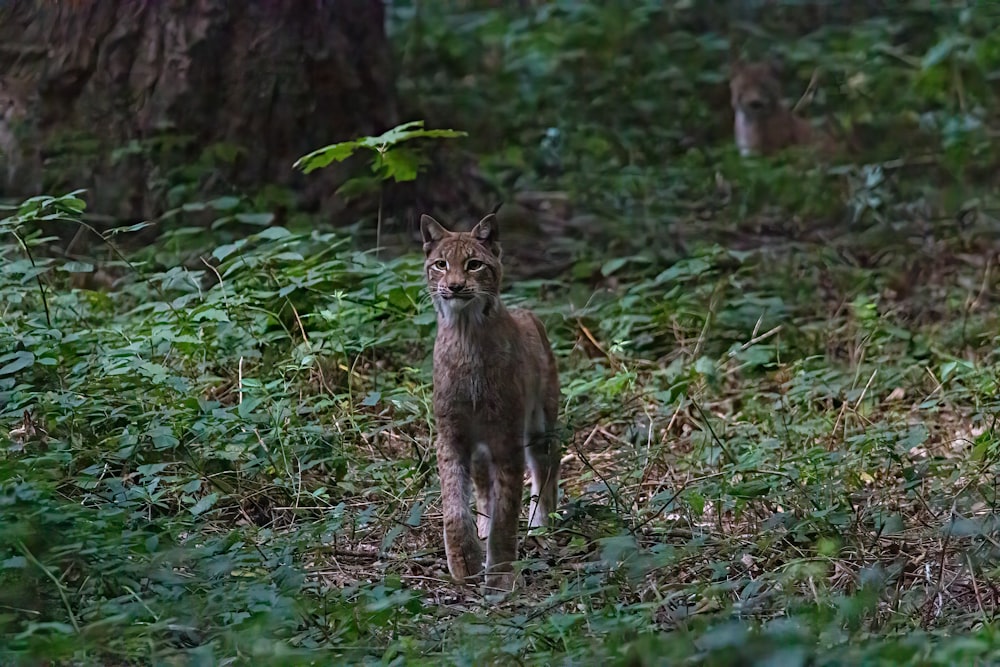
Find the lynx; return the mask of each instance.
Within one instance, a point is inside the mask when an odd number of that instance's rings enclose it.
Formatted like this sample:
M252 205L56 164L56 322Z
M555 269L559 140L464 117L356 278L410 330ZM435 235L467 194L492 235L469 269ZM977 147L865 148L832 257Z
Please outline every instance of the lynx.
M5 166L4 173L0 178L0 194L12 189L17 190L27 186L24 176L18 175L22 170L26 170L31 166L28 162L34 155L27 151L23 137L23 126L27 120L29 96L26 83L11 79L0 77L0 165Z
M13 179L13 175L18 165L18 156L20 152L20 147L14 132L13 127L24 114L19 100L8 87L2 79L0 79L0 162L6 164L6 176L1 186L9 186Z
M736 143L742 155L770 155L794 145L813 145L825 153L834 150L832 138L825 133L816 131L809 122L797 116L787 107L782 98L781 83L782 68L777 61L759 62L746 62L739 60L732 64L730 85L732 106L735 113L734 131Z
M449 571L459 581L474 581L483 571L482 539L486 539L485 582L488 590L510 592L513 588L525 462L531 473L529 527L544 526L556 506L560 460L556 423L560 392L557 367L544 326L530 310L506 309L500 298L502 268L497 217L490 213L469 232L450 232L428 215L422 215L421 224L427 284L437 315L438 328L434 349L433 400L437 431L436 445L444 518L444 541ZM470 511L470 492L474 486L478 518Z

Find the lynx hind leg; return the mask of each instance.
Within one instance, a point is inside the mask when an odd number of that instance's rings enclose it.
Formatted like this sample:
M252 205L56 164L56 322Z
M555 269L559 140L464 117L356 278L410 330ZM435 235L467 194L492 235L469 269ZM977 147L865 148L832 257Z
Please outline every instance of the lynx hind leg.
M556 419L556 405L542 411L534 421L534 428L528 435L527 454L528 464L531 474L531 497L529 509L529 529L549 524L549 516L557 507L561 451Z
M472 477L476 500L476 518L478 537L482 540L486 540L489 534L491 518L493 514L492 501L492 478L491 474L492 458L487 446L480 444L474 450L471 463Z
M449 571L454 578L463 582L482 573L483 559L482 545L478 537L476 524L469 506L471 484L468 461L463 461L451 448L438 445L438 467L440 479L444 520L444 542Z

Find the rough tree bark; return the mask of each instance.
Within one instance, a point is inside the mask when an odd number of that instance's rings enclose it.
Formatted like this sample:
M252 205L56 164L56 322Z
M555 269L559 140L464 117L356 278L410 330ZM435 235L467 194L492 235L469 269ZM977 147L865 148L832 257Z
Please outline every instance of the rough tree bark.
M329 197L350 167L333 167L305 178L291 169L296 158L328 143L384 131L399 122L382 3L375 0L263 0L245 3L228 0L10 0L0 4L0 109L0 147L8 168L18 173L6 179L0 169L0 195L35 195L39 186L53 193L86 186L90 209L123 220L145 219L162 212L175 166L193 163L207 146L222 143L244 148L233 162L214 168L209 186L216 190L274 183L294 187L308 206Z

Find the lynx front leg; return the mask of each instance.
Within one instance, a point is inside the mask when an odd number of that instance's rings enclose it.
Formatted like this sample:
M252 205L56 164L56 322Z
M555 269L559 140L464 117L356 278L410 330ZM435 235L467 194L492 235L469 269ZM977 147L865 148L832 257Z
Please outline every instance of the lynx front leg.
M524 466L523 449L518 447L505 459L495 456L492 479L492 514L487 545L486 572L486 586L489 592L511 592L514 582L513 561L517 559L518 534L517 536L523 485Z
M482 546L477 534L476 524L469 506L470 496L470 456L443 433L438 442L438 468L440 479L444 520L444 541L449 570L452 576L462 582L482 572Z
M478 535L481 540L486 540L489 535L491 518L493 514L492 501L492 458L488 446L479 443L475 448L472 455L472 475L476 501L476 519L478 531Z

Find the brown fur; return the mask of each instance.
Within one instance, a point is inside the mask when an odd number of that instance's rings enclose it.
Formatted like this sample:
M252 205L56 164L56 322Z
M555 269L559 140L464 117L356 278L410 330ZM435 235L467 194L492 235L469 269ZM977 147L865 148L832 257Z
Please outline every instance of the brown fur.
M7 190L40 189L40 184L34 184L29 188L20 172L29 168L28 161L35 156L29 153L23 138L23 127L27 120L29 103L32 97L27 83L10 78L0 77L0 164L3 168L4 174L0 179L0 192L6 193Z
M438 434L436 443L444 517L444 539L449 570L460 582L479 575L483 568L481 539L486 538L486 587L510 592L514 582L512 562L517 558L517 536L526 458L532 479L529 527L544 526L557 501L560 454L556 426L560 391L556 363L543 325L531 311L505 308L500 298L502 269L497 220L492 213L481 220L471 232L451 233L429 216L421 216L426 279L438 318L433 377L434 410ZM474 520L469 504L471 487L475 490L478 520Z
M730 86L732 107L735 115L734 122L735 141L742 155L771 155L791 146L814 146L825 152L831 152L834 148L832 138L824 132L816 131L809 122L795 115L783 101L780 79L783 71L777 62L751 62L737 61L732 64Z
M13 174L17 167L20 150L19 143L14 132L14 126L24 115L23 103L14 92L4 81L0 79L0 162L5 164L7 173L5 185L9 185L13 178Z

